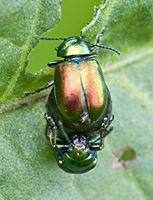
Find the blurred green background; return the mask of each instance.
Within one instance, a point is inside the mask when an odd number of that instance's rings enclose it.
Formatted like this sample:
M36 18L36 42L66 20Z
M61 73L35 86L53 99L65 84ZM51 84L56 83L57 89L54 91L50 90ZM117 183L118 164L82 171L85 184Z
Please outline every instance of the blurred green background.
M62 7L62 12L61 19L59 23L54 29L43 34L42 37L54 37L52 38L59 37L63 37L80 36L80 32L83 27L89 22L92 20L95 12L94 9L95 6L99 6L101 4L102 0L63 0ZM55 47L60 46L58 45L62 42L60 41L40 41L39 43L34 49L31 53L29 57L29 62L25 72L29 72L33 73L37 72L41 69L47 67L47 63L49 62L57 59L56 54Z

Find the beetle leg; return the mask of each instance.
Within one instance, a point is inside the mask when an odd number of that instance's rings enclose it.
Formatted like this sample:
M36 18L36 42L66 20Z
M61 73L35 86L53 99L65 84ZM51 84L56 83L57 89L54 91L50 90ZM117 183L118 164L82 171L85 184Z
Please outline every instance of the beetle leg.
M101 139L107 136L113 129L113 127L109 127L111 128L107 130L107 129L111 123L114 119L114 115L107 115L109 116L105 117L103 123L101 125L100 131L100 135Z
M47 139L48 140L49 140L48 133L49 125L50 124L46 123L45 134L45 135Z
M92 147L98 149L96 150L100 150L104 148L105 146L106 141L106 137L113 129L113 127L110 127L110 129L107 129L110 124L113 120L114 119L114 115L108 115L108 116L104 118L104 122L101 124L100 133L100 137L95 140L92 145ZM96 143L99 143L98 148L96 144Z
M56 68L57 64L61 63L62 62L64 61L62 60L56 60L51 62L50 63L49 61L48 66L52 68Z
M47 121L47 122L49 129L49 136L48 136L50 143L53 148L68 148L71 143L68 136L65 131L64 128L62 128L63 125L61 121L58 122L59 129L56 125L52 117L51 116L47 116L46 112L44 115L44 117ZM58 137L58 131L61 130L64 136L68 142L68 144L65 144L65 140L62 139Z
M51 81L47 84L47 85L42 88L40 88L34 91L30 91L24 92L24 94L20 97L25 97L33 94L38 93L41 91L46 89L54 85L54 80L53 80Z
M112 115L107 115L109 116L105 117L103 122L101 126L102 128L107 129L111 123L114 119L114 115L110 114Z
M103 145L102 150L105 146L106 142L106 137L105 135Z
M54 129L52 129L49 125L49 131L50 129L49 134L49 139L50 143L53 148L58 148L56 141L56 134L57 136L56 131L58 130ZM53 137L52 135L53 132ZM57 127L56 126L56 128L57 128Z
M64 129L62 121L59 120L58 123L58 125L62 133L69 145L72 145L72 143L69 138L67 134Z
M51 116L47 116L46 112L44 115L45 120L46 119L47 120L49 128L49 138L51 145L53 148L57 147L56 140L57 135L58 131L58 130L57 126L56 126L54 121ZM52 137L53 138L53 142L52 139ZM52 136L53 133L53 137Z
M100 141L99 149L103 149L105 146L106 141L106 137L113 129L113 127L109 127L111 128L107 130L107 128L105 127L101 127L100 132L100 137L101 143Z
M103 27L101 32L98 34L97 33L96 40L96 44L98 44L98 46L100 42L100 38L109 28L110 27L105 27L107 28Z
M89 139L88 137L87 142L87 146L91 149L97 151L102 149L102 146L104 146L105 139L102 135L102 131L100 128L100 137L98 134L96 137L92 138Z
M103 142L103 138L102 135L103 137L102 133L102 129L100 129L100 141L99 148L101 149Z
M105 147L106 139L106 135L110 134L108 133L109 131L102 128L100 130L100 137L99 137L93 142L92 147L94 150L101 150Z
M96 45L99 45L100 41L100 37L105 33L106 29L107 28L103 27L101 32L96 35L96 44L93 44L93 46L91 46L91 48L94 54L98 54L98 53L100 49L99 47L98 49Z
M51 128L51 126L49 125L49 123L46 124L45 135L48 141L49 140L52 147L56 147L56 135L55 132L54 132L55 130L52 131L53 128ZM52 141L52 135L53 135L52 132L54 133L53 141ZM48 135L48 129L49 129L49 135ZM48 122L48 121L47 121Z
M50 126L49 129L49 137L48 135L50 143L53 148L54 146L52 142L52 131Z

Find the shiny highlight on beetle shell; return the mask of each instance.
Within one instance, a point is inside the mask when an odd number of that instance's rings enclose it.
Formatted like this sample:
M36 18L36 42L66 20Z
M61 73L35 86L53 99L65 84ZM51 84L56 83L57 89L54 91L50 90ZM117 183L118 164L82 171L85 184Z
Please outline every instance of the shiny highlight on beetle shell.
M81 84L80 77L79 73L77 69L77 65L74 63L65 63L58 66L55 72L55 79L57 79L55 83L55 91L57 100L57 104L61 113L70 120L71 120L74 122L80 121L79 120L82 110L81 106L82 102L82 97ZM60 87L61 89L58 88Z
M73 38L69 38L62 43L59 47L57 52L57 56L59 57L63 57L78 55L87 55L91 54L91 50L89 46L82 38L76 37L71 37Z
M81 60L78 62L65 62L60 64L56 67L55 74L55 94L58 107L62 115L67 119L74 123L78 124L81 118L81 114L86 110L89 114L91 121L94 122L99 119L104 110L107 105L107 87L104 81L104 79L98 62L94 60Z
M61 168L65 171L69 173L76 173L74 174L80 173L78 174L87 172L95 167L97 163L97 152L93 151L88 155L85 159L79 160L76 159L76 160L72 158L66 153L62 154L62 158L61 155L59 155L57 150L56 149L55 153L57 161L58 164L60 168Z
M100 67L96 60L91 60L87 62L86 61L82 61L80 64L82 84L85 92L89 114L93 122L97 120L101 115L101 114L105 108L107 101L107 91L106 87Z

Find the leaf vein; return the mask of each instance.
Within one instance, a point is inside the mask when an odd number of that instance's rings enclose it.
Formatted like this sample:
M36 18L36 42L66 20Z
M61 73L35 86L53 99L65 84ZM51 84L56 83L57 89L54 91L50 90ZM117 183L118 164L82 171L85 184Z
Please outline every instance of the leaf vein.
M6 99L9 95L15 86L15 82L16 82L20 74L23 70L25 66L25 62L27 55L27 54L29 50L29 46L32 40L33 36L34 35L38 20L40 11L40 7L42 0L39 0L38 3L38 4L37 8L36 13L33 24L31 30L31 34L30 32L29 37L25 45L23 45L22 49L21 47L22 51L22 54L20 64L18 69L13 77L10 81L7 88L1 98L0 103L5 101Z

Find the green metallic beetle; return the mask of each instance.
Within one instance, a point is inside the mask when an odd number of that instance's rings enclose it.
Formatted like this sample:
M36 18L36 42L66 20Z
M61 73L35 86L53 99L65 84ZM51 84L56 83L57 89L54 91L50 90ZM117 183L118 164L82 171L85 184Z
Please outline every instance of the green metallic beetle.
M52 117L46 115L44 116L48 122L50 132L49 137L49 138L51 145L54 149L57 162L60 168L69 173L75 173L75 174L79 173L84 173L94 168L97 162L97 152L95 151L101 150L105 145L106 137L112 130L112 126L108 131L107 129L113 118L109 119L105 117L100 129L100 133L98 132L94 132L87 134L86 133L86 137L83 135L78 134L71 136L70 136L65 132L64 128L62 121L59 120L56 125ZM48 127L46 127L47 131Z
M93 58L97 55L92 52L96 47L108 49L120 54L118 51L112 48L88 42L80 37L72 37L68 38L40 38L44 40L53 40L62 39L65 41L56 49L58 58L63 56L64 60L58 60L48 63L49 67L55 68L54 80L52 81L43 88L30 92L26 92L25 95L33 94L54 85L49 96L47 104L47 114L44 116L47 121L46 136L48 127L49 129L49 139L52 146L54 148L57 161L60 168L69 173L83 173L88 171L96 165L97 161L97 150L101 150L105 145L105 138L112 130L112 126L109 130L108 127L113 119L111 113L112 109L112 105L110 93L105 83L101 68L98 62ZM97 41L99 41L98 37Z

